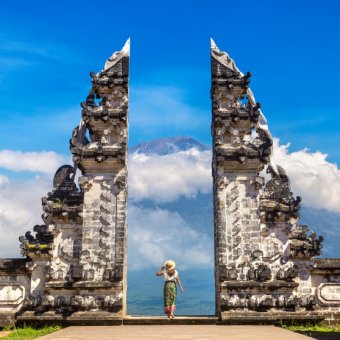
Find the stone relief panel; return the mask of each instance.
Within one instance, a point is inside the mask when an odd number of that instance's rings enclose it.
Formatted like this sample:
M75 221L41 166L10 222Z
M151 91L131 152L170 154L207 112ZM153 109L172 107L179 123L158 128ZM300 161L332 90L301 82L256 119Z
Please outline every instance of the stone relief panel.
M0 308L2 307L11 305L18 306L22 303L25 297L25 287L17 283L3 282L0 281Z
M339 305L340 301L340 283L323 283L318 286L317 291L317 296L322 305L332 306L333 305Z

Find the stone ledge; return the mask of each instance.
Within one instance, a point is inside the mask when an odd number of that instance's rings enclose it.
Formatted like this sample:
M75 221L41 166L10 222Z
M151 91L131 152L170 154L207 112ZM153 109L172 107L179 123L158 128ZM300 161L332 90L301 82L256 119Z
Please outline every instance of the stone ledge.
M120 282L116 282L104 281L100 282L92 281L80 281L72 283L68 283L63 281L51 281L45 283L45 287L48 289L64 289L85 288L93 289L98 288L114 288L123 289L122 283Z
M86 322L86 324L89 322L93 322L98 323L107 321L116 322L120 324L122 324L122 317L121 313L112 313L104 311L86 311L82 312L76 312L71 315L71 316L67 317L67 321L72 322L82 322L80 323Z
M340 258L315 258L317 259L313 259L313 267L310 271L314 274L340 274Z
M276 281L265 282L249 281L223 281L221 284L221 288L238 289L270 289L268 290L283 288L290 289L298 287L299 284L295 282L291 282L281 281L276 280Z
M245 323L252 323L256 324L265 322L266 323L273 323L281 321L321 321L325 319L325 315L321 315L316 312L283 312L285 311L277 312L251 312L242 311L238 312L222 312L220 322L221 324L236 323L240 324Z
M214 316L177 316L173 319L169 320L166 316L129 316L129 315L123 318L123 325L169 325L169 323L173 324L182 325L215 325L218 321L218 317Z
M78 288L118 288L123 289L122 283L120 282L100 281L102 282L90 281L81 281L73 283L73 287Z
M313 259L314 268L328 268L326 269L335 268L340 269L340 258L317 258Z
M22 259L20 258L2 258L4 259L0 259L0 275L8 275L21 274L26 275L30 272L29 271L26 266L26 264L30 262L31 260L27 258Z
M53 281L51 282L47 282L46 281L45 286L47 289L52 288L56 288L71 289L73 288L73 284L72 283L68 283L64 281Z
M121 314L110 313L103 311L89 311L87 312L76 312L70 316L66 316L59 314L48 312L41 315L35 315L34 312L27 312L17 317L18 324L25 323L29 323L38 324L43 323L48 324L52 324L56 322L67 325L69 324L78 325L122 325L122 318Z

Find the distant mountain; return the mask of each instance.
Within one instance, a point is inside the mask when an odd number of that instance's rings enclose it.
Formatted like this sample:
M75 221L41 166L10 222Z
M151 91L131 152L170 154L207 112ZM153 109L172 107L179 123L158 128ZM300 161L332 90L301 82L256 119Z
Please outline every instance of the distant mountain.
M154 208L159 207L177 213L193 227L199 232L203 232L213 237L213 216L212 193L210 194L199 194L194 198L181 197L176 201L168 203L157 203L147 200L142 201L137 204L142 208ZM300 224L306 224L319 235L322 235L325 239L322 257L340 257L340 213L331 212L326 210L310 208L302 205ZM130 149L130 152L164 155L180 151L184 151L194 147L201 151L210 150L208 146L190 137L175 137L173 138L167 138L157 139L149 142L141 143Z
M142 153L148 155L154 154L161 155L165 155L181 151L185 151L194 148L198 149L200 151L205 151L211 149L208 146L192 138L180 136L180 137L167 138L163 138L157 139L147 142L140 143L129 150L130 153Z

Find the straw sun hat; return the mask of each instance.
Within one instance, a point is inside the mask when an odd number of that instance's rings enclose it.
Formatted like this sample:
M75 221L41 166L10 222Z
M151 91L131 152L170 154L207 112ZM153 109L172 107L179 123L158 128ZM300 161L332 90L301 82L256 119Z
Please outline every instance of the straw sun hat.
M176 264L175 262L171 260L167 260L164 264L164 266L168 269L166 270L171 270L175 268Z

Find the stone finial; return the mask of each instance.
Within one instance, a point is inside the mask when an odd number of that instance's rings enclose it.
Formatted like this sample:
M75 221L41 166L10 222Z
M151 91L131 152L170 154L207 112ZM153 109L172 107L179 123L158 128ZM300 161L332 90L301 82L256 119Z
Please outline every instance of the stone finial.
M96 76L99 77L101 74L102 73L107 71L117 64L122 58L131 56L130 55L130 38L128 38L121 51L115 51L106 61L104 67Z
M229 55L228 53L219 49L216 44L212 38L210 38L211 52L211 56L218 62L229 69L230 69L235 72L241 74L239 75L243 76L243 73L239 70L234 61Z

